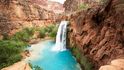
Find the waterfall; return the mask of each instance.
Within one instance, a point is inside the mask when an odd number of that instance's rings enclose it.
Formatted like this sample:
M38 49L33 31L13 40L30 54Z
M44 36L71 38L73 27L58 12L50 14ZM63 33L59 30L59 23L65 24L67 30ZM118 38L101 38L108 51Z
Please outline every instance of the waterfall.
M59 26L56 38L56 43L54 47L53 46L52 51L65 51L66 49L66 37L67 29L67 25L68 21L61 21L60 25Z

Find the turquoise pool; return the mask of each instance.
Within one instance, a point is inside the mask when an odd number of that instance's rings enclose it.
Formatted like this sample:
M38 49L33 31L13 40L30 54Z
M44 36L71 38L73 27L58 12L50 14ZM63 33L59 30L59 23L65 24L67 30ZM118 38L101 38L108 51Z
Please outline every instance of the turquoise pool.
M34 49L33 51L32 47L29 49L33 52L34 50L36 52L37 52L35 56L31 56L31 58L28 58L28 60L33 66L36 65L40 67L44 70L81 70L79 65L76 61L75 58L74 58L69 50L61 51L62 52L54 51L50 50L54 47L55 43L54 41L48 40L40 43L38 43L40 44L34 47L33 48L37 48L37 50ZM40 50L41 49L43 50Z

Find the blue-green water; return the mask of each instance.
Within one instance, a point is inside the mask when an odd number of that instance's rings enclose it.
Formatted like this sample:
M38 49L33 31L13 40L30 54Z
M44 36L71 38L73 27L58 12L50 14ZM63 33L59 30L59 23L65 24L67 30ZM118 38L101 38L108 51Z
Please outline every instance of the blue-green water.
M40 67L44 70L80 70L79 64L77 63L75 59L72 55L69 50L62 51L60 52L52 51L50 50L54 47L55 43L56 42L48 40L46 41L45 41L39 44L42 44L38 46L39 48L38 49L44 48L41 50L36 52L39 52L37 53L39 57L34 58L36 59L29 59L31 58L27 59L31 61L29 61L33 66L36 65ZM36 45L35 47L37 47ZM42 47L39 47L40 46Z

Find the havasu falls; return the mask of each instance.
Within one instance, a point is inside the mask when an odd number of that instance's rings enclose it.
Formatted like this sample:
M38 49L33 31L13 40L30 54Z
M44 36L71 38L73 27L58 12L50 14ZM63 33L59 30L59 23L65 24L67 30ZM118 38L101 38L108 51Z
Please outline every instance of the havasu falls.
M0 70L32 70L30 69L37 70L91 70L124 70L124 15L124 0L0 0ZM62 20L66 20L67 21L62 21ZM58 26L59 23L59 28ZM30 46L32 47L27 47Z
M62 51L66 50L66 37L67 29L67 25L68 21L63 21L59 24L61 25L59 26L56 38L56 42L55 47L52 48L53 51Z
M37 43L39 44L31 45L33 46L29 48L30 52L31 52L31 56L25 60L27 61L33 65L34 66L38 66L42 68L44 70L81 70L80 66L76 61L72 54L71 53L67 48L66 50L66 39L67 25L68 21L63 21L59 24L61 25L59 26L56 38L56 44L55 42L51 40L47 40L43 42Z

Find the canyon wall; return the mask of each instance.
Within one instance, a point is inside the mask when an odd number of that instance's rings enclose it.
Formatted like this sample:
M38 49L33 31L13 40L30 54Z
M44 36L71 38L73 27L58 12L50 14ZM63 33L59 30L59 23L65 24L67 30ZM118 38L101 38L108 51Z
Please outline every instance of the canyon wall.
M70 13L71 11L71 13L79 10L82 8L85 8L85 6L90 6L88 7L92 6L93 7L95 5L102 4L103 1L101 0L66 0L63 6L64 6L65 10L66 13ZM105 1L107 0L103 0Z
M42 0L34 0L36 1L32 0L1 0L0 3L0 35L7 34L11 35L20 30L23 28L28 27L41 27L48 24L55 23L55 18L56 20L57 16L54 11L50 10L46 8L50 3L49 1L49 4L47 0L40 1ZM62 9L58 9L60 10L58 11L63 11L62 5L57 3L57 6L61 8L62 8ZM50 7L57 7L52 5L51 5ZM53 1L52 4L54 4ZM55 4L56 6L56 3Z
M95 3L97 5L91 5L94 6L87 9L88 10L83 10L70 15L69 20L70 22L68 31L68 38L69 48L72 50L76 48L77 48L80 54L81 54L77 60L78 60L80 64L83 56L84 58L84 56L88 58L90 62L94 65L94 70L98 70L99 67L106 64L109 64L111 60L118 58L124 58L124 19L124 1L122 0L106 0L105 2L101 4ZM73 1L71 0L66 0L69 1ZM69 9L64 8L67 10ZM75 54L75 53L76 52L72 53ZM67 4L66 6L68 6ZM92 68L91 70L93 70Z

